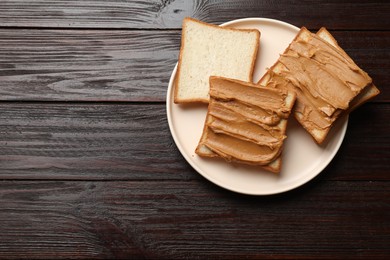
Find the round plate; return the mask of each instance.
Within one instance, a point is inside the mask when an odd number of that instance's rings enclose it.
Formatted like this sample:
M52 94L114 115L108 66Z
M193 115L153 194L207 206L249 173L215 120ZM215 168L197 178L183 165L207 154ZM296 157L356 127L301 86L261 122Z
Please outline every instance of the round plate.
M320 146L316 144L310 135L291 117L289 119L282 157L282 168L280 174L270 173L258 167L233 164L228 163L222 160L203 158L195 154L195 149L201 136L207 111L207 105L203 104L185 105L178 105L173 103L174 78L176 73L177 64L170 78L167 94L167 114L170 131L177 146L184 157L197 172L212 182L226 189L240 193L254 195L269 195L284 192L300 186L312 179L326 167L336 154L344 138L348 121L347 117L338 121L327 137L327 141ZM260 30L261 34L259 51L253 81L257 82L264 73L267 67L273 65L299 31L297 27L277 20L261 18L248 18L231 21L220 26L239 28L254 28Z

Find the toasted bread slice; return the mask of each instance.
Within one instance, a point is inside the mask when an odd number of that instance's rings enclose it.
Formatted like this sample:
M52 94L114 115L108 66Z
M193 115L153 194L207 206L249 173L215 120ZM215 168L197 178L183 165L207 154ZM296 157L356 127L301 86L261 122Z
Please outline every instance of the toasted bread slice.
M280 172L282 163L281 156L284 138L287 126L287 120L295 101L295 96L294 92L289 92L268 88L264 88L254 84L237 80L212 76L210 79L210 100L202 136L196 149L197 154L204 157L222 157L228 161L253 165L258 165L267 170L276 173Z
M183 23L182 34L178 65L175 81L174 98L174 103L209 102L209 77L212 75L219 76L223 76L250 82L252 81L254 67L259 46L260 32L255 29L240 29L226 28L215 25L205 23L191 18L184 18Z
M267 72L260 80L258 84L265 86L270 86L295 91L297 95L297 100L295 108L293 112L295 117L301 124L311 135L316 142L320 144L324 141L335 121L346 111L350 111L373 97L379 93L377 89L372 83L371 78L355 64L352 60L340 47L328 31L324 28L319 31L317 35L310 33L307 29L303 27L281 57ZM326 84L324 89L313 89L317 92L326 90L318 95L322 98L321 94L325 96L324 102L319 105L318 100L322 100L314 95L306 94L314 90L305 91L305 87L313 87L307 82L301 83L298 75L289 75L285 73L289 71L285 64L291 65L286 62L284 57L296 55L297 51L298 55L306 56L301 59L314 59L317 66L334 66L330 69L338 76L332 80L332 84L338 84L337 95L333 93L329 93ZM334 58L340 60L358 72L356 78L351 79L341 73L337 73L339 68L330 62L321 63L316 56L311 53L310 45L318 47L315 45L319 43L322 48L327 48ZM298 73L309 73L304 66ZM308 46L300 45L306 42ZM312 73L313 78L318 76ZM278 81L278 85L275 85L275 81ZM294 65L299 67L299 63ZM339 84L341 82L347 82L343 84ZM324 55L323 52L318 55ZM287 84L290 82L294 84Z

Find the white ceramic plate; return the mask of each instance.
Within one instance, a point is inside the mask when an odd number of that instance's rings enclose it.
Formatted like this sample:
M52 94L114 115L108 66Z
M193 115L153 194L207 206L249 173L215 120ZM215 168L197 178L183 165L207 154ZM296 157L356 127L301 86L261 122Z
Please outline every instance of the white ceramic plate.
M167 94L167 114L170 131L177 146L184 157L195 170L210 181L226 189L240 193L254 195L269 195L284 192L299 187L319 174L330 162L337 152L343 140L347 128L348 118L337 123L330 133L325 144L318 146L307 132L291 117L288 124L287 135L282 156L282 169L279 175L271 173L254 166L242 166L230 164L222 160L202 158L195 154L195 149L201 136L208 106L204 104L194 105L178 105L173 103L174 78L176 73L176 66L170 78ZM260 46L254 76L254 82L257 82L264 73L266 68L271 66L278 58L299 31L297 27L277 20L261 18L247 18L231 21L222 25L237 28L255 28L261 31Z

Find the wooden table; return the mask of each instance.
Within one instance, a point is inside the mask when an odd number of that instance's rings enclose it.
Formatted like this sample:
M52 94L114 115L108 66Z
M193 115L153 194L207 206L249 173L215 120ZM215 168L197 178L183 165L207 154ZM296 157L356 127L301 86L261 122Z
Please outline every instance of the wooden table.
M109 258L196 259L289 258L390 259L390 84L390 5L388 1L293 1L182 1L78 0L36 1L8 0L0 3L0 258ZM165 100L169 77L177 60L181 34L181 21L186 15L216 24L243 17L266 17L280 20L315 31L322 26L326 26L356 63L369 73L382 93L375 99L352 113L344 141L334 160L318 177L299 188L279 195L258 197L237 194L218 187L199 175L183 158L172 139L167 122Z

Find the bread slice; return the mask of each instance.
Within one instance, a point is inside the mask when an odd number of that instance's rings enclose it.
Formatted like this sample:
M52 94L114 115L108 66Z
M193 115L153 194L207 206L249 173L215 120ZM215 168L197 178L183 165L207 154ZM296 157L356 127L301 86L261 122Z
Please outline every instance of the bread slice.
M291 110L295 101L295 94L292 92L288 92L275 89L260 87L252 83L221 77L212 76L210 79L210 100L202 136L196 149L197 154L204 157L221 157L228 161L253 165L259 165L266 170L277 173L281 171L281 154L287 126L287 120Z
M311 33L303 27L281 57L267 72L260 80L257 84L296 91L297 97L297 101L293 113L295 117L301 124L311 135L315 141L319 144L323 142L336 120L342 115L349 112L353 109L380 93L372 83L371 78L355 64L349 56L342 50L333 37L324 27L315 35ZM314 84L302 83L299 73L309 73L304 66L296 75L288 75L289 70L285 65L284 55L289 56L298 55L300 59L310 59L320 66L331 66L330 71L338 77L331 78L333 84L339 84L337 90L337 94L324 91L325 95L329 93L329 97L324 99L305 93L305 87L313 88L309 92L318 87ZM311 47L318 43L332 53L330 56L347 64L358 74L355 79L347 78L343 73L337 73L339 68L334 65L335 60L327 60L323 63L319 61L316 53L312 53ZM328 59L330 55L321 48L322 53L318 54ZM313 73L309 79L319 77ZM322 84L326 89L326 84L332 84L323 81ZM322 100L321 106L317 101ZM301 43L311 43L306 45ZM339 96L343 97L338 100ZM339 82L347 82L342 84ZM333 94L334 98L330 98ZM319 78L317 80L323 80Z
M183 23L182 34L178 65L175 81L174 96L174 102L179 103L202 102L207 103L209 100L209 77L212 75L219 76L223 76L250 82L252 81L254 67L259 46L260 32L255 29L240 29L226 28L215 25L205 23L191 18L184 18Z

